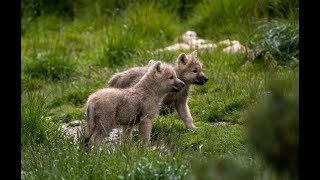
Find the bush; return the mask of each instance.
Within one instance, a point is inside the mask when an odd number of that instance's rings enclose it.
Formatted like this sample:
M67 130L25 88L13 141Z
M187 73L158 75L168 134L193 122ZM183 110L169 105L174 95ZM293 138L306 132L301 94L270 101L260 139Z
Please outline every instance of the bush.
M274 81L270 88L271 95L269 96L248 114L247 118L248 122L248 137L258 152L262 154L268 164L280 173L289 173L292 177L296 178L298 174L299 133L298 129L299 121L299 104L297 92L296 90L289 92L283 89L282 86L288 87L291 85L287 82L281 81Z
M299 31L297 23L293 23L286 21L282 21L275 20L268 22L260 21L259 25L254 34L255 34L253 39L251 45L258 55L264 56L264 58L269 59L273 59L279 61L287 61L298 60L299 56Z

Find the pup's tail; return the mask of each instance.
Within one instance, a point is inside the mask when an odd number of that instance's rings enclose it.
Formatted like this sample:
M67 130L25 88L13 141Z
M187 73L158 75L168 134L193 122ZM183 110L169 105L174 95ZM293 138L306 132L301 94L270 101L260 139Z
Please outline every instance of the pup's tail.
M92 112L93 112L93 107L88 104L90 103L87 103L86 106L86 123L84 136L85 138L85 147L88 147L89 140L93 133L93 129L95 126L94 116Z

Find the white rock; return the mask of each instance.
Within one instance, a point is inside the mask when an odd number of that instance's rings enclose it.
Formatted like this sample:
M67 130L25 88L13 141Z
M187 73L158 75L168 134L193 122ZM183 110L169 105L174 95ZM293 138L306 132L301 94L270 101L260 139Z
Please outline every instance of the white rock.
M220 45L224 45L231 46L236 44L240 44L240 42L235 40L232 40L232 41L228 39L226 40L221 41L217 44Z
M214 125L218 125L216 126L222 125L223 126L229 124L228 122L220 121L222 122L216 122L212 124Z
M186 43L188 43L192 41L197 39L197 34L193 31L188 31L182 35L182 40Z
M231 42L228 38L227 40L221 41L217 44L220 45L226 45L230 46L231 44Z
M177 43L173 45L166 47L165 48L156 50L156 52L167 51L177 51L181 50L198 49L213 49L220 45L225 45L230 46L224 49L223 48L223 52L230 53L242 53L246 52L246 48L242 45L241 45L239 41L233 40L232 41L228 39L220 42L217 44L212 43L208 40L200 39L198 39L196 32L190 30L185 33L182 36L183 43Z
M246 49L243 45L239 44L234 44L234 45L227 47L223 49L223 52L228 53L242 53L246 52Z
M201 44L196 47L198 49L213 49L217 47L217 45L215 44L208 43L210 44Z
M176 43L176 44L166 47L162 49L156 50L159 51L169 51L184 50L189 50L191 48L189 44L181 43Z

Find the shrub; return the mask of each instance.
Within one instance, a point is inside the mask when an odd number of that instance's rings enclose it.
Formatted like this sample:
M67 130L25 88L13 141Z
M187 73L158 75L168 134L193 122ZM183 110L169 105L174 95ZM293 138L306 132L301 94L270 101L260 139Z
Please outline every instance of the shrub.
M297 177L298 173L299 132L298 130L299 120L299 104L297 92L296 90L289 92L286 89L284 92L283 86L290 87L289 83L282 81L274 81L270 88L271 95L269 96L248 114L247 118L248 122L248 137L258 152L262 154L268 164L280 173L288 173L293 177Z
M252 39L251 45L258 55L262 55L266 59L273 59L279 61L288 61L297 60L299 57L299 31L297 23L293 23L286 21L272 20L274 21L267 22L263 21L259 22L259 25L255 32L253 40Z

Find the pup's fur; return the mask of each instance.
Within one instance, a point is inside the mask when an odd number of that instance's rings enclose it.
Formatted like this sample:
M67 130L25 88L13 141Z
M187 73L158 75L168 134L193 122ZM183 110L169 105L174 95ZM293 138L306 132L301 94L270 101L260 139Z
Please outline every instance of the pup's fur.
M191 54L187 55L183 53L179 55L175 63L174 68L179 79L181 79L186 85L181 91L168 93L164 99L163 104L168 105L174 103L176 109L186 128L191 129L195 128L188 104L188 97L190 93L190 89L193 84L203 85L209 79L202 71L202 64L197 58L197 52L195 49ZM148 66L142 67L135 67L122 72L116 74L112 77L108 83L108 87L126 88L132 86L138 82L147 71L148 67L152 65L155 61L150 59Z
M178 79L174 70L171 66L158 61L149 66L147 71L138 83L127 89L107 88L101 89L90 95L87 101L87 112L85 140L87 148L91 148L94 145L99 146L104 138L109 135L110 131L118 125L122 125L124 134L126 137L131 139L133 125L139 124L139 129L140 139L147 143L150 143L151 121L159 111L159 106L167 92L180 91L185 84L180 80Z

